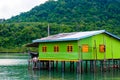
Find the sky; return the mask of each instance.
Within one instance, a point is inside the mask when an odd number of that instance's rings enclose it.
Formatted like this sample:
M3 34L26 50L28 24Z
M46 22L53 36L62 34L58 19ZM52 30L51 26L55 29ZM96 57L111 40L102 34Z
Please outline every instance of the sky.
M47 1L49 0L0 0L0 19L4 19L2 18L7 19L8 19L12 17L13 16L19 15L21 12L26 12L30 10L34 7L38 5L42 4Z

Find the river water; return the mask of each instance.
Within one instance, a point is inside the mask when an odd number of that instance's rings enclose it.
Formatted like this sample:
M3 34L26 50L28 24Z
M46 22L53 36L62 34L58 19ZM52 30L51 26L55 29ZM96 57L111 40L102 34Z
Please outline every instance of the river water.
M63 73L59 71L60 72L52 71L50 72L46 70L40 70L42 71L36 70L28 70L28 65L27 67L28 61L27 63L28 57L26 54L14 54L8 53L6 54L0 54L0 80L120 80L120 70L109 71L105 72L101 72L91 73L92 72L85 73L85 72L82 74L78 74L75 72L68 72L68 71L64 73Z

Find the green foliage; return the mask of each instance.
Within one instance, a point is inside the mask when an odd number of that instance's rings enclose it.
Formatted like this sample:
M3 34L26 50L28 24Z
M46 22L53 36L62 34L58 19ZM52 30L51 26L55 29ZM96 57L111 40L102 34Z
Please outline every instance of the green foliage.
M46 37L47 35L47 27L48 23L32 22L22 22L20 23L12 23L0 24L0 47L1 51L0 49L1 52L4 48L8 48L9 50L6 51L11 51L10 49L16 49L14 50L18 51L16 50L21 51L17 49L17 47L20 48L24 49L21 47L25 44L33 42L31 41L37 38ZM51 24L50 25L50 33L51 35L56 34L62 32L71 32L72 30L69 25L69 28L68 25L62 25L54 23L53 23Z
M91 30L99 30L104 29L110 32L119 36L120 36L120 1L118 0L50 0L45 3L41 5L35 7L29 11L24 13L21 13L20 15L12 17L12 18L0 23L0 41L1 49L4 48L13 48L13 49L17 47L19 48L23 45L27 43L29 43L33 40L37 38L39 38L47 36L47 25L50 24L50 33L51 35L59 33L68 32L84 31Z

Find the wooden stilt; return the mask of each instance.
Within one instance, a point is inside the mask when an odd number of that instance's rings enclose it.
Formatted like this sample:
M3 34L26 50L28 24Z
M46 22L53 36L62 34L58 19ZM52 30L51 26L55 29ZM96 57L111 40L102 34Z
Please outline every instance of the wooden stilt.
M38 63L38 67L40 71L41 65L41 61L39 59Z
M60 62L62 63L62 72L66 71L65 70L65 61Z
M113 65L114 61L112 58L111 63L111 67L112 71L113 69L114 63Z
M101 72L105 71L103 69L103 61L101 61Z
M114 60L113 64L114 62L114 72L116 70L117 66L117 60Z
M76 69L78 74L79 72L81 75L82 71L82 66L81 68L82 64L81 66L82 61L78 61L80 62L77 62L77 69Z
M89 67L88 71L90 72L91 71L90 68L91 70L91 65L89 64L91 64L89 60L88 62L88 69Z
M44 67L42 68L47 69L49 70L49 61L44 61Z
M90 61L90 71L93 72L94 71L94 67L93 64L94 66L93 61L94 60Z
M92 61L92 72L94 72L94 61Z
M102 73L102 61L100 61L100 70Z
M92 62L90 60L90 73L92 70L91 71L92 68Z
M49 61L44 61L43 64L43 68L48 69L49 69Z
M96 72L96 60L94 60L94 72Z
M106 60L104 60L103 63L104 68L103 71L105 72L107 68L106 64Z
M43 68L45 68L45 62L44 61L42 62Z
M116 60L116 66L114 67L118 68L118 60Z
M114 67L115 65L115 60L113 60L113 71L115 71Z
M54 60L52 63L52 68L54 72Z
M119 60L117 58L117 72L119 68Z
M34 64L33 61L31 61L32 69L34 68Z
M86 64L85 69L86 73L88 70L88 61L86 59Z
M110 60L108 60L108 70L110 73Z
M72 72L72 62L70 60L70 72Z
M70 62L70 72L74 71L74 62Z
M79 73L80 73L80 62L76 62L76 72Z
M81 61L80 64L81 70L80 68L80 73L83 73L84 71L84 61Z
M64 62L64 72L65 70L65 60Z
M30 60L28 60L28 69L30 69Z
M42 61L40 61L41 70L43 68Z
M29 59L28 62L28 69L30 69L31 63L30 65L31 61Z
M108 61L110 60L106 60L106 71L108 71Z
M117 70L119 66L119 64L118 59L117 61Z
M51 61L49 61L49 71L51 71Z
M98 69L101 73L101 60L99 60L99 65L98 63L99 67Z
M118 63L119 66L119 70L120 68L120 60L118 60L119 64Z
M56 71L58 71L58 61L56 61Z
M115 71L117 68L117 60L115 60Z
M73 63L73 72L74 70L74 61Z
M65 61L63 61L63 64L64 68L63 69L65 73Z

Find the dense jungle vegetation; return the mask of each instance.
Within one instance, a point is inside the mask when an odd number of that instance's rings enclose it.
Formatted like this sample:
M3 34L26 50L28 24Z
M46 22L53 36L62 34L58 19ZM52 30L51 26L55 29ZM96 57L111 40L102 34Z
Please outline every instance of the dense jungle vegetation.
M35 39L47 36L47 25L50 24L50 33L51 35L59 33L70 32L94 30L101 30L103 29L108 31L120 37L120 0L50 0L45 3L35 7L29 11L28 12L24 12L19 15L13 17L7 20L0 22L0 51L25 51L24 45L31 42Z

